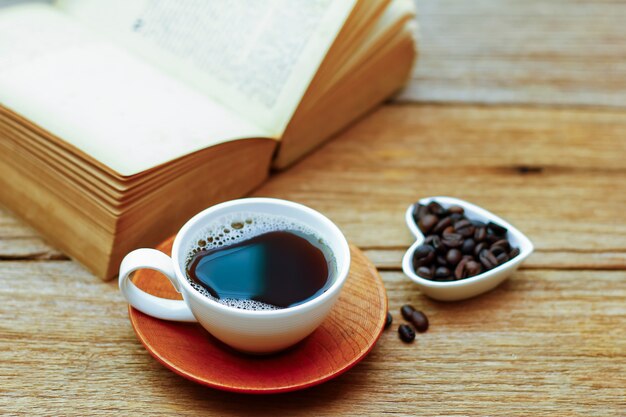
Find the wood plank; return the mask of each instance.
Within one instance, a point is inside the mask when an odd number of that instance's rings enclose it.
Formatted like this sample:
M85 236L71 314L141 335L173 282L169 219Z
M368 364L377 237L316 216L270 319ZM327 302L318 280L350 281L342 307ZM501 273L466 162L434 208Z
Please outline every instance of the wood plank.
M0 260L7 259L69 259L66 255L46 242L37 232L23 222L18 219L6 209L0 206Z
M626 142L622 139L626 126L626 114L620 111L531 108L421 105L417 106L385 106L287 172L275 176L254 194L286 198L304 203L325 213L342 228L351 242L364 249L405 248L414 241L404 222L404 212L410 204L422 197L438 195L450 195L476 203L508 220L529 236L539 252L592 253L626 253L626 223L622 220L626 203ZM571 267L578 266L587 261L571 259ZM623 267L623 257L619 255L614 267Z
M410 85L398 98L404 101L493 103L519 103L559 105L626 106L626 24L626 3L619 0L595 1L543 0L480 0L476 1L454 0L415 0L418 8L419 22L420 56Z
M184 380L158 364L136 340L127 317L126 306L114 283L102 283L72 261L0 262L0 360L0 412L4 415L198 415L312 415L380 415L386 413L432 415L618 415L623 411L626 380L626 280L625 271L562 271L528 270L516 273L513 278L489 294L465 302L445 303L431 301L422 296L405 276L396 272L382 273L396 325L401 321L398 308L408 301L428 314L432 325L427 333L419 334L414 346L400 343L394 330L388 330L368 358L338 379L305 391L277 396L249 397L215 391Z

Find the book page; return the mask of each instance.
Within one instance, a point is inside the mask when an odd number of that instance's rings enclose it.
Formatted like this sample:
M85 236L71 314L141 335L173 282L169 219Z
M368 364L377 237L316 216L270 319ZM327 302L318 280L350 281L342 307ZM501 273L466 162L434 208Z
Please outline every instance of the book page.
M223 142L239 138L268 137L269 133L245 120L182 82L157 69L104 39L91 33L66 15L50 5L31 4L0 7L0 104L19 114L124 176L132 175L195 151Z
M57 7L90 27L94 28L145 59L215 99L252 122L271 132L274 137L279 137L282 133L327 52L355 5L357 0L188 0L184 2L165 0L58 0Z

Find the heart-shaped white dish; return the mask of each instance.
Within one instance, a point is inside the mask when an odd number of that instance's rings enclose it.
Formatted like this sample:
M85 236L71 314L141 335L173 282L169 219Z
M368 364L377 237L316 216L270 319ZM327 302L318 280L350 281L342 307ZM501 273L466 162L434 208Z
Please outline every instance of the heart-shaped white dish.
M465 299L473 297L493 289L511 275L532 252L534 248L532 242L516 228L504 220L490 212L468 202L455 198L443 196L422 198L418 203L426 205L432 201L436 201L444 208L456 205L464 208L466 216L471 220L478 220L486 223L491 221L508 229L507 238L513 247L518 247L520 252L516 257L492 269L475 276L460 280L443 282L428 280L417 275L413 267L412 259L415 249L422 244L425 238L415 222L412 215L415 204L409 205L405 217L407 225L416 239L415 243L408 249L403 258L402 266L405 274L418 285L422 293L434 299L445 301L452 301Z

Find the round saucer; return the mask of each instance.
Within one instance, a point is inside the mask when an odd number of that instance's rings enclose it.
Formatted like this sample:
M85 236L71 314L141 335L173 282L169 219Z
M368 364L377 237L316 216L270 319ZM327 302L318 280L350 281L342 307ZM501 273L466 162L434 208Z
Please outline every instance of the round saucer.
M266 356L253 356L240 353L230 348L213 337L198 324L181 323L156 319L129 307L129 316L136 335L151 355L169 369L186 378L201 384L223 390L250 393L276 393L298 390L322 383L345 372L365 357L374 346L383 330L387 308L387 299L383 283L375 267L357 247L351 246L352 263L350 273L337 303L322 325L308 337L296 345L284 351ZM164 276L152 270L139 270L133 278L133 282L143 290L157 296L174 299L181 298ZM173 236L156 248L170 254L173 242Z

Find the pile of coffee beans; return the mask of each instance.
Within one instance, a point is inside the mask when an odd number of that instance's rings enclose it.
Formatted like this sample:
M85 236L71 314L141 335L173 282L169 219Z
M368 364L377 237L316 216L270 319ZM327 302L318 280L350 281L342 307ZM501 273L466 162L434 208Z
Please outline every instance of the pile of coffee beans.
M508 230L504 227L492 222L485 223L466 218L463 207L454 205L444 209L437 201L432 201L426 205L415 203L413 211L413 218L425 237L423 244L417 247L413 255L413 268L420 277L435 281L453 281L472 277L496 267L519 255L519 249L512 247L507 237Z

